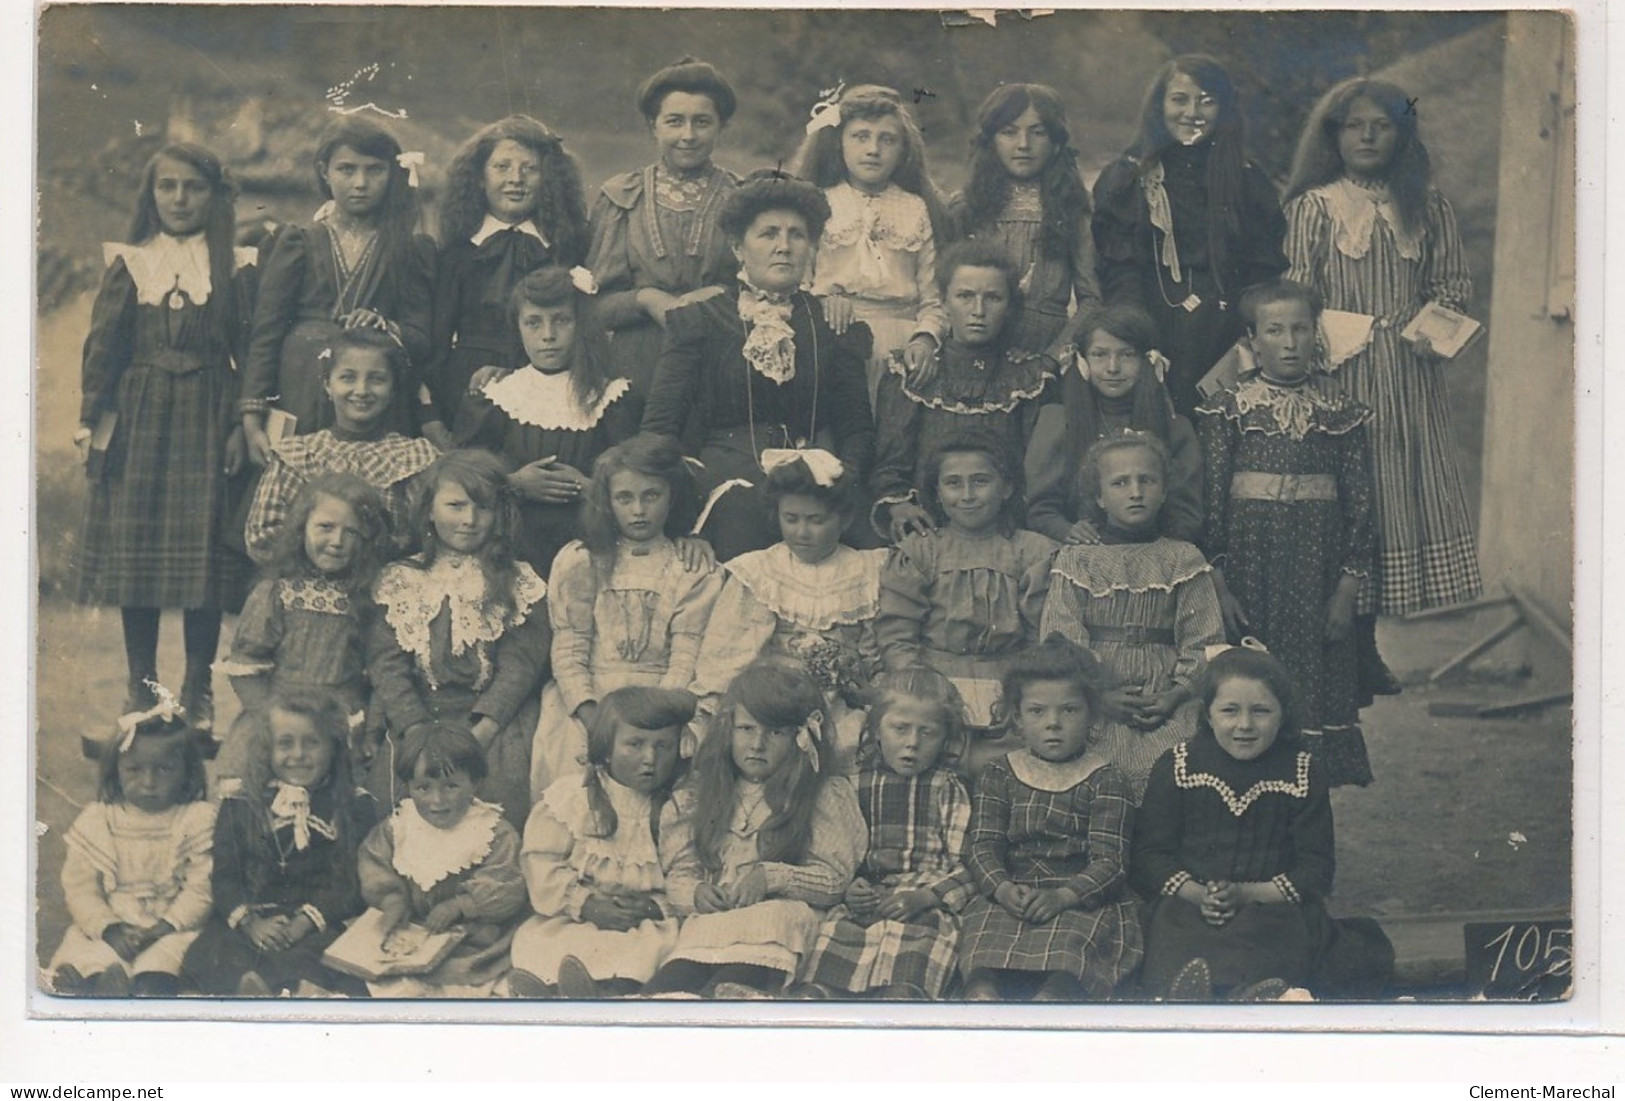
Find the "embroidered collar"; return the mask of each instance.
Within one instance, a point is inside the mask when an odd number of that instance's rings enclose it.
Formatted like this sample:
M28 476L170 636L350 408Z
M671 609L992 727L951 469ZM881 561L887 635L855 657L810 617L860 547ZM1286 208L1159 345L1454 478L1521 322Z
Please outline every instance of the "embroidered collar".
M516 422L542 429L588 431L598 424L605 410L628 391L630 384L626 378L613 379L605 386L596 403L590 408L582 406L578 400L569 371L547 373L528 365L484 386L483 395L495 406Z
M857 261L856 276L844 289L849 293L860 295L881 292L885 289L887 252L919 252L932 235L929 214L923 200L893 183L876 196L862 192L846 181L824 191L832 212L821 239L822 247L855 248Z
M439 830L419 814L412 798L402 800L391 819L391 829L394 846L393 868L426 892L443 880L477 866L488 856L501 815L501 807L476 798L461 821L450 829Z
M320 614L343 615L350 613L352 605L350 593L343 585L326 576L282 578L277 585L278 601L284 609L304 611Z
M724 569L776 615L810 631L823 631L839 625L855 625L873 618L879 611L880 573L886 550L859 551L841 544L830 557L815 565L807 565L796 558L788 546L781 542L764 550L746 553L726 562Z
M1240 794L1224 779L1212 772L1193 767L1191 760L1191 743L1185 741L1174 748L1174 779L1177 787L1188 790L1206 787L1218 794L1232 815L1240 818L1258 798L1275 792L1297 799L1308 798L1311 753L1301 749L1293 755L1291 779L1275 778L1257 780Z
M782 385L795 377L795 336L790 321L794 303L789 295L762 291L750 284L741 272L741 287L738 298L738 311L747 331L742 351L750 366L764 377Z
M1171 592L1180 585L1211 570L1202 553L1189 543L1160 537L1152 542L1063 546L1057 554L1052 571L1092 596L1102 597L1118 591L1139 594L1150 592Z
M1324 201L1334 229L1333 240L1337 250L1352 259L1359 260L1368 254L1379 217L1389 227L1400 255L1406 260L1419 261L1422 255L1422 238L1419 232L1405 230L1387 186L1367 188L1345 177L1315 190Z
M433 689L439 686L433 672L431 625L444 608L449 616L452 654L460 655L477 648L482 668L476 687L482 689L489 683L490 669L485 644L495 643L508 629L523 623L546 594L546 585L527 563L516 561L513 591L514 613L506 619L486 601L484 573L476 557L442 551L430 568L422 568L423 555L387 567L376 584L375 597L402 648L415 656L419 668Z
M603 192L611 201L629 211L638 205L640 196L645 199L653 197L654 201L642 202L641 217L645 233L656 257L662 259L667 258L668 250L657 212L657 207L671 208L662 203L659 195L661 167L658 163L606 183ZM716 232L716 213L725 196L736 184L731 174L712 163L705 177L705 191L695 208L696 214L684 240L675 243L686 256L698 257L709 249ZM611 190L617 179L623 184Z
M212 290L208 246L205 234L200 232L184 238L161 233L139 245L109 242L103 245L105 263L111 264L114 259L122 259L136 286L138 303L146 305L168 305L179 309L180 300L172 296L179 293L199 307L208 301Z
M1025 181L1012 181L1009 187L1008 198L999 220L1008 221L1042 221L1042 192L1039 184Z
M674 212L685 213L696 209L703 203L712 175L709 163L693 175L680 175L669 170L664 163L658 163L654 169L654 193L656 202L661 206Z
M906 363L900 351L894 351L888 361L887 370L899 379L901 392L911 401L929 408L960 415L975 415L1013 411L1024 403L1040 397L1055 374L1054 363L1045 356L1011 349L994 356L982 355L952 341L936 355L938 370L923 386L912 382Z
M1367 421L1371 414L1365 406L1351 402L1340 394L1328 394L1316 379L1311 379L1298 386L1283 386L1258 375L1244 380L1235 390L1219 394L1213 406L1205 406L1197 412L1221 414L1238 423L1243 430L1285 436L1300 442L1312 430L1334 435L1345 434Z
M527 219L518 223L505 223L491 214L487 213L479 228L470 238L471 244L478 246L497 234L508 231L514 231L534 238L546 247L552 248L548 238L532 219Z
M1030 750L1024 748L1008 753L1006 760L1012 772L1023 784L1040 791L1056 793L1073 789L1108 763L1086 752L1078 757L1065 762L1050 762L1033 755Z

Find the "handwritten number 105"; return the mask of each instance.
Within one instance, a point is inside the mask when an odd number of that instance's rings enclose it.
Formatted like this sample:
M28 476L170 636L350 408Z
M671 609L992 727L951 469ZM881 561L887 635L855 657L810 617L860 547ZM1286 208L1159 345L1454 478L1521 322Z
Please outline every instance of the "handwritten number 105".
M1529 973L1544 961L1547 965L1543 974L1557 976L1568 975L1572 969L1572 930L1563 928L1548 929L1543 938L1541 928L1534 925L1521 926L1522 932L1514 943L1514 934L1518 933L1520 926L1510 925L1484 945L1485 949L1499 947L1488 981L1491 985L1497 980L1510 948L1512 956L1511 963L1518 972Z

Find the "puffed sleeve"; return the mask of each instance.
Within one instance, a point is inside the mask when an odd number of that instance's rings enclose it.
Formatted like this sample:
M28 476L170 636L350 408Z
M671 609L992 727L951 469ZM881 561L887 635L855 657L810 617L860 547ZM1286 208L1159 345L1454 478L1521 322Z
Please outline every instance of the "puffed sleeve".
M924 624L931 608L930 595L937 575L935 565L936 537L928 535L909 535L889 553L880 575L879 611L874 625L883 667L889 671L896 671L920 664Z
M584 703L598 699L590 664L596 629L597 574L587 547L578 540L565 545L556 557L551 569L547 609L552 631L551 648L551 670L562 696L566 713L573 714Z
M244 540L249 555L258 566L269 566L273 554L276 539L295 498L306 480L277 455L274 450L257 484L244 529Z
M90 325L83 348L82 359L80 424L93 427L102 414L115 409L117 384L133 357L137 308L136 287L123 259L116 257L105 272L92 308Z
M1040 621L1038 636L1042 640L1058 634L1080 646L1087 647L1091 640L1084 612L1088 597L1074 577L1087 571L1082 555L1092 552L1079 548L1061 548L1052 568L1052 574Z
M832 907L841 901L867 848L867 831L855 793L846 777L832 776L825 780L818 793L811 824L811 835L803 861L796 864L763 861L760 866L765 874L769 896L801 901L818 908Z
M1422 286L1425 299L1465 312L1472 297L1473 285L1453 209L1446 199L1435 189L1428 194L1426 218L1428 225L1423 247Z
M213 863L212 854L216 809L212 802L201 801L187 805L182 814L180 826L182 833L178 855L181 890L170 903L163 916L178 932L200 928L208 916L212 904L211 881Z
M1305 192L1295 196L1285 204L1284 213L1287 224L1285 247L1288 264L1286 278L1324 292L1326 285L1324 274L1331 248L1331 221L1323 198L1312 192Z
M525 881L520 871L519 858L521 843L519 833L506 820L498 820L490 848L484 859L458 886L458 896L467 920L500 923L516 917L524 908L527 895Z
M76 926L91 939L99 941L106 928L120 921L108 901L101 868L110 868L114 859L113 839L106 820L108 806L94 802L83 810L65 837L66 855L61 874L61 881L68 910Z
M495 671L491 683L475 703L471 713L490 718L505 727L531 697L535 696L548 671L551 636L544 596L533 606L522 622L510 625L494 647L493 662Z
M1175 413L1170 416L1168 443L1173 460L1162 517L1162 533L1170 538L1195 543L1202 538L1203 512L1203 460L1201 447L1191 423L1182 415Z
M1012 798L1013 776L1003 758L988 763L978 778L973 796L969 840L966 861L973 883L990 900L999 886L1012 880L1006 865Z
M410 901L411 892L407 880L393 868L393 836L391 818L386 817L376 825L366 837L357 853L357 874L361 896L368 906L382 909L391 898L400 897Z
M278 595L280 582L273 578L258 582L251 591L237 620L228 660L216 664L216 671L227 673L244 711L261 710L269 701L273 674L284 629L284 614Z
M239 403L243 412L264 412L276 391L282 343L297 314L307 269L309 241L308 231L302 226L288 225L279 232L261 274Z
M1174 780L1174 752L1170 750L1162 755L1153 766L1135 822L1129 869L1131 886L1144 898L1150 900L1174 894L1182 884L1192 878L1180 861L1180 845L1183 832L1183 798Z
M525 825L520 860L521 868L532 909L542 917L565 916L580 922L582 906L591 894L590 888L583 884L570 860L575 838L569 827L555 812L550 803L551 787L531 810ZM580 789L582 778L573 776L556 781L553 788L564 783Z
M1145 306L1136 238L1143 230L1136 165L1126 158L1120 158L1104 170L1097 179L1093 191L1094 208L1091 221L1092 236L1096 252L1101 291L1107 304Z
M1240 289L1281 276L1288 268L1288 260L1283 250L1287 227L1276 188L1261 168L1249 162L1244 168L1243 187L1244 216L1239 240L1232 240L1230 262L1236 274L1236 289L1231 294L1239 295Z
M718 595L701 642L692 691L700 700L702 713L712 714L716 703L736 675L760 656L777 627L777 616L754 595L744 583L730 576L724 582Z
M416 724L431 721L432 717L420 693L415 673L413 656L401 646L384 608L378 607L370 617L366 633L366 650L369 682L373 685L373 700L381 706L389 728L398 734L402 734Z
M1205 514L1201 547L1211 563L1221 568L1228 549L1228 520L1230 483L1233 471L1235 439L1236 433L1231 419L1219 408L1198 408L1197 415L1203 462L1205 490L1204 497Z
M379 806L371 794L357 789L350 799L350 835L340 837L327 875L312 892L306 912L313 909L323 919L318 924L325 928L332 928L361 912L363 908L357 874L357 852L360 841L373 830L379 819Z
M636 301L637 290L630 262L629 233L630 212L601 192L595 202L590 218L592 240L587 265L592 271L599 288L595 306L601 322L610 330L619 329L647 317Z
M885 432L876 440L873 472L870 481L876 524L884 534L882 523L889 523L889 505L918 499L915 484L921 406L902 391L903 364L894 357L879 380L876 398L875 422L885 426Z
M254 858L257 819L261 812L245 798L229 796L222 800L215 822L211 879L212 904L216 913L233 929L248 912L248 907L254 902L248 878L250 863Z
M643 431L680 438L685 437L693 403L704 395L697 393L699 374L705 362L709 340L703 303L696 303L668 311L664 341L652 378L641 425Z
M1205 665L1205 651L1208 646L1219 645L1225 641L1224 625L1217 595L1210 572L1202 561L1200 553L1194 546L1186 548L1193 562L1202 568L1176 585L1175 593L1175 636L1178 655L1171 676L1173 683L1189 687Z
M1127 781L1115 767L1107 764L1086 783L1091 790L1088 817L1088 864L1067 882L1067 886L1079 894L1082 910L1096 909L1116 895L1125 882L1134 812L1131 792Z
M668 666L659 686L670 689L687 690L693 681L704 636L718 597L724 584L725 572L719 567L713 567L702 573L681 572L675 583L683 587L676 599L674 611L669 627Z
M1289 827L1290 855L1287 870L1273 880L1290 902L1297 903L1322 899L1331 892L1335 863L1335 844L1332 808L1323 766L1311 755L1309 775L1309 796L1293 813Z
M1067 469L1066 408L1058 402L1044 405L1040 408L1025 452L1024 471L1027 488L1027 527L1058 541L1066 539L1074 519L1067 515L1067 502L1070 495L1068 484L1076 473Z
M657 849L665 879L665 896L658 900L665 916L686 916L694 911L693 897L696 887L706 876L693 839L693 797L687 789L679 789L663 806L660 817L660 834Z

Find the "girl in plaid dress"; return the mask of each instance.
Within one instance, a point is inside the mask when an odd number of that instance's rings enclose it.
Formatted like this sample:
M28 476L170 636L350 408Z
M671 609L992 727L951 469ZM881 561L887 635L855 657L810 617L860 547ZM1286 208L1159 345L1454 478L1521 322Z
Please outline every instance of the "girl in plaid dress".
M1048 640L1017 658L1003 680L1003 699L1024 747L986 765L976 782L967 864L980 894L965 910L960 964L967 1000L988 1001L1023 993L1044 1001L1106 1000L1139 963L1143 954L1141 925L1126 884L1127 850L1134 811L1127 782L1104 754L1090 745L1091 718L1101 709L1100 670L1089 653L1060 638Z
M227 508L227 479L241 468L246 454L232 412L237 395L232 360L243 352L252 288L237 266L253 264L253 251L233 249L235 187L216 155L195 145L165 146L145 166L128 243L105 245L108 267L93 309L83 354L81 423L73 438L88 462L90 483L80 544L73 564L75 597L84 603L120 606L129 678L124 714L145 710L157 703L146 682L156 682L160 610L184 607L186 671L180 698L194 727L212 727L213 705L210 668L217 651L223 608L241 600L248 565L221 540Z
M970 797L948 761L960 751L962 703L951 681L936 671L918 667L884 676L870 711L858 783L859 804L868 827L868 851L843 901L825 920L803 972L816 994L834 989L855 994L874 993L888 999L932 999L941 997L954 972L960 931L959 913L975 893L962 862L970 817Z

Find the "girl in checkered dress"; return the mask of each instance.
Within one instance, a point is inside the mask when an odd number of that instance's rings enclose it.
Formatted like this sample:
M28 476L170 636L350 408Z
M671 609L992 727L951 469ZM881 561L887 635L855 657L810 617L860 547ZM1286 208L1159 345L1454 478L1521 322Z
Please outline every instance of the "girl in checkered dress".
M953 975L960 932L959 913L975 893L962 861L970 818L970 797L949 763L961 751L963 706L951 680L932 669L917 667L884 676L870 710L857 785L859 804L868 825L868 850L844 899L826 918L803 972L818 994L833 989L855 994L874 993L889 999L940 998Z
M1003 700L1023 747L987 764L976 782L967 865L980 895L965 909L960 963L966 1000L987 1001L1023 994L1045 1001L1106 1000L1139 963L1143 954L1141 926L1126 881L1127 850L1134 809L1126 779L1090 741L1091 719L1101 708L1100 669L1090 654L1065 639L1055 637L1017 657L1003 679Z

